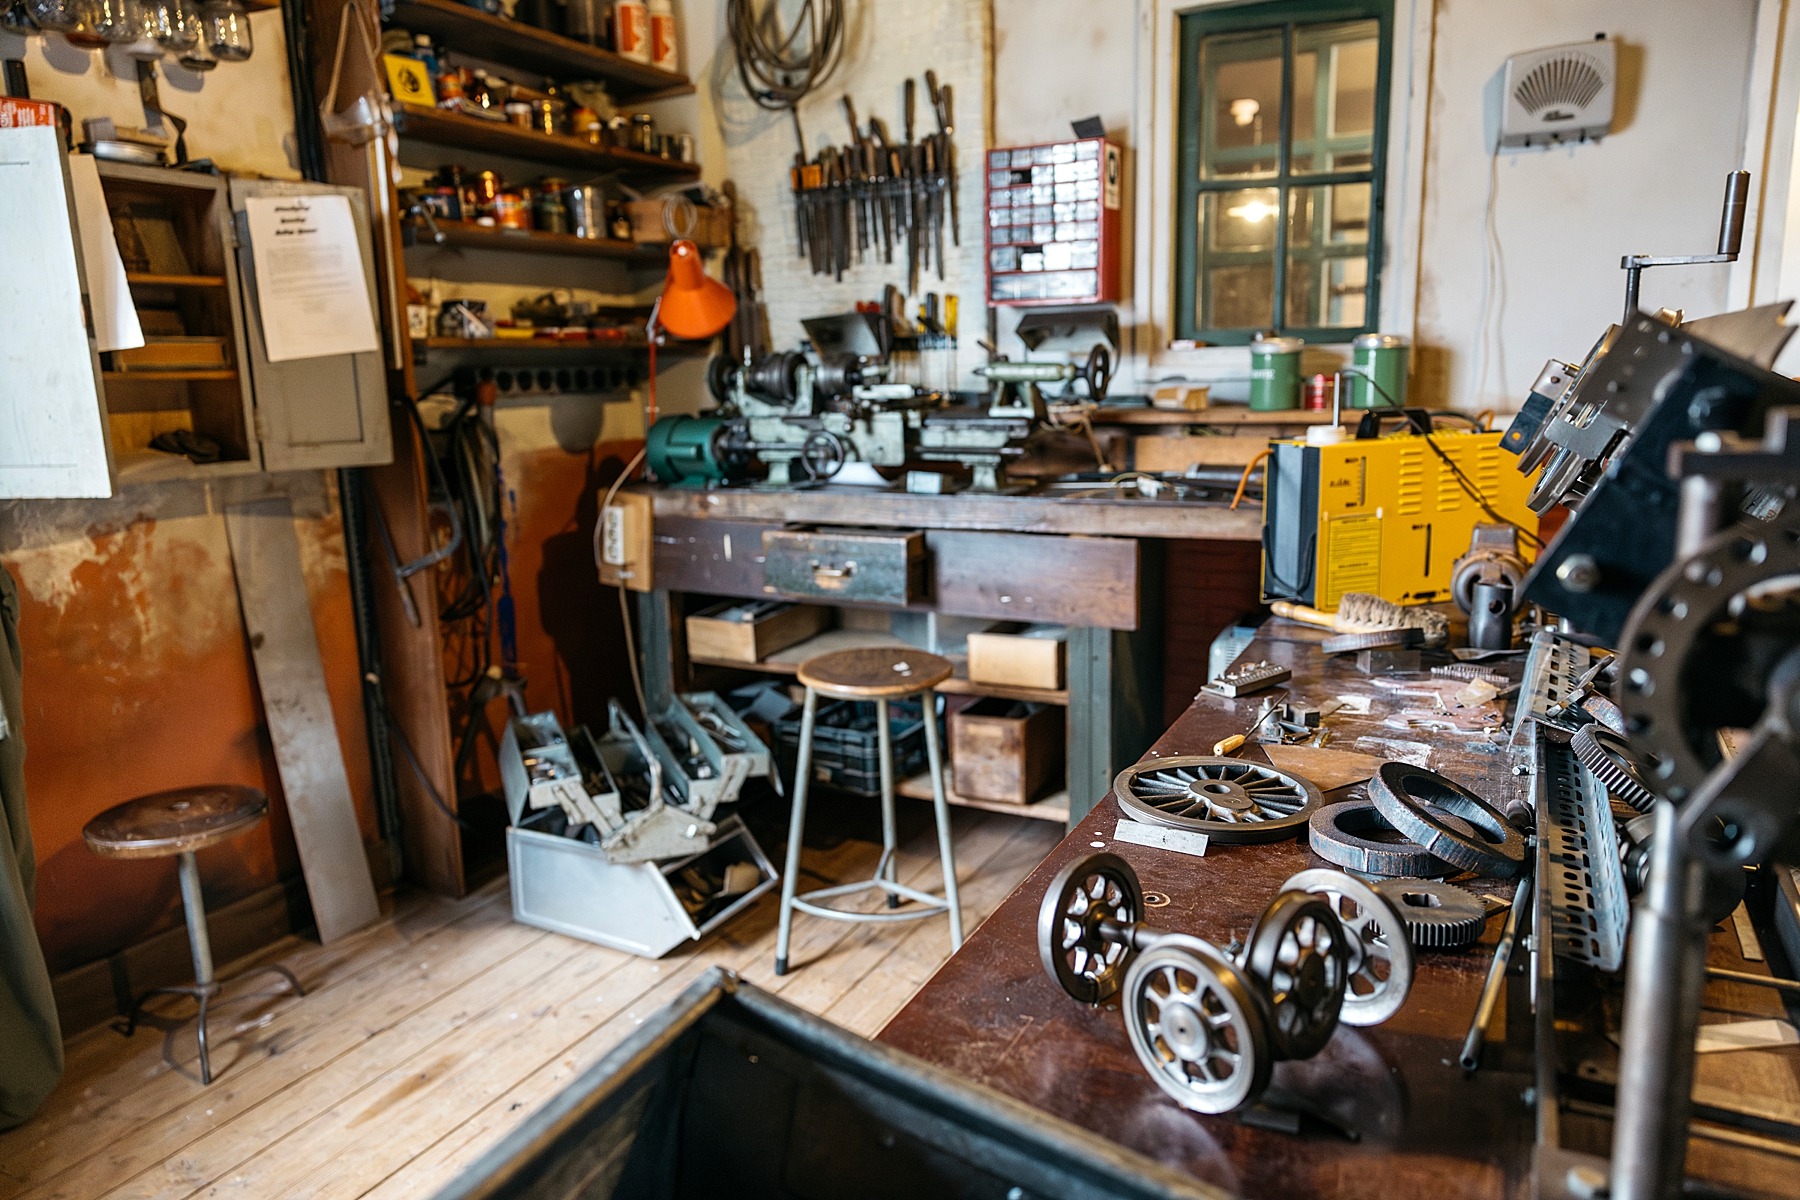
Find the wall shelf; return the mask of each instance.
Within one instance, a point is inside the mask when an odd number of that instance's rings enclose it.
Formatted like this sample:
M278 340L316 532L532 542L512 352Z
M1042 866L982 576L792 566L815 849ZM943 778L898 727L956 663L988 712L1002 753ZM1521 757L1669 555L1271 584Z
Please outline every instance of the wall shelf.
M611 51L512 20L495 16L452 0L398 0L393 9L391 25L443 40L450 50L539 73L563 81L591 78L605 81L614 99L636 103L693 94L696 86L684 75L629 60Z
M699 164L674 161L633 150L600 146L579 138L524 129L511 124L435 108L401 103L395 105L397 129L403 138L467 152L475 150L538 163L565 166L595 173L623 171L626 175L646 179L698 179L701 169Z
M561 256L589 257L641 263L645 265L660 265L667 255L662 247L641 245L630 241L582 238L569 234L496 228L466 222L440 221L436 227L443 236L443 242L434 241L429 227L416 223L406 226L414 246L424 249L451 247Z
M128 285L150 287L191 287L222 288L227 284L224 275L199 275L165 274L127 272L126 277Z
M146 384L199 381L236 381L240 374L234 369L176 369L162 370L147 368L133 371L102 371L102 381L109 386L120 384Z

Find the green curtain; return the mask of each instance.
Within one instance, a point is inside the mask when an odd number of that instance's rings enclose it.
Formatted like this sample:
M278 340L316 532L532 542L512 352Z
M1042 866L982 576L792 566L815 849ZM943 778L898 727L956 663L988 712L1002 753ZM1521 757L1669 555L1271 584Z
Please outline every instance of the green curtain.
M0 973L0 1095L0 1130L18 1125L33 1115L57 1083L63 1064L60 1030L48 973L33 923L35 864L24 791L21 680L22 662L18 630L19 604L14 580L0 565Z

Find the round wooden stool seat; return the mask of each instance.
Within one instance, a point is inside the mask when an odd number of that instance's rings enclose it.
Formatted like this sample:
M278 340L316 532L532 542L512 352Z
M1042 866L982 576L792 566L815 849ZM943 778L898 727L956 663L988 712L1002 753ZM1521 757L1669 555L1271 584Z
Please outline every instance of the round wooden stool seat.
M808 659L799 666L797 676L800 683L822 695L845 700L876 700L903 697L929 690L949 679L953 673L953 665L942 657L908 647L879 647L838 651Z
M127 801L96 816L84 827L83 836L91 850L103 856L123 858L165 857L196 851L233 838L260 822L268 812L268 799L259 789L240 785L205 785L161 792Z

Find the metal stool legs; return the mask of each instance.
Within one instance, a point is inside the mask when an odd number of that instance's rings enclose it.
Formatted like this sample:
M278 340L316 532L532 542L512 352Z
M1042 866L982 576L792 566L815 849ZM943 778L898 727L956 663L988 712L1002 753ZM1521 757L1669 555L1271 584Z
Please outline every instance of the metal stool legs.
M940 897L898 882L897 845L892 751L887 700L877 701L877 711L883 850L872 879L798 893L797 888L816 719L817 695L810 687L805 694L793 792L793 805L783 879L775 967L777 976L787 973L794 910L830 919L857 922L905 921L924 918L943 912L948 913L953 952L961 946L963 937L948 805L943 784L941 751L932 696L927 692L923 699L928 762L933 782L934 812L945 892ZM888 912L852 912L831 907L820 901L873 889L885 893ZM895 912L904 901L912 901L916 907Z
M207 1020L209 1008L223 987L215 975L195 853L188 851L178 855L178 875L195 977L194 984L152 988L141 995L124 1021L117 1026L124 1035L131 1036L139 1023L145 1019L144 1006L153 997L165 995L185 995L197 1001L196 1034L202 1084L211 1084ZM235 977L234 982L261 974L273 974L284 980L294 995L301 996L305 994L296 977L286 967L268 964ZM184 1024L184 1020L169 1026L165 1032L163 1055L170 1068L176 1067L173 1055L173 1036Z

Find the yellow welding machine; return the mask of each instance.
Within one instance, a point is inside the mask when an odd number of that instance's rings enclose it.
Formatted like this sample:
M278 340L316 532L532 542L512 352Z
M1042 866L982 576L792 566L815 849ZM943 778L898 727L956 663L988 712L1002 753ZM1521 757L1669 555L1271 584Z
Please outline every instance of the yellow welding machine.
M1500 447L1502 433L1441 430L1427 434L1411 432L1321 444L1298 439L1272 441L1264 488L1264 599L1288 598L1329 612L1347 592L1371 593L1397 603L1428 603L1449 600L1453 563L1468 550L1476 524L1512 523L1536 535L1539 517L1526 505L1533 478L1518 472L1517 458ZM1529 545L1520 547L1526 559L1532 557Z

